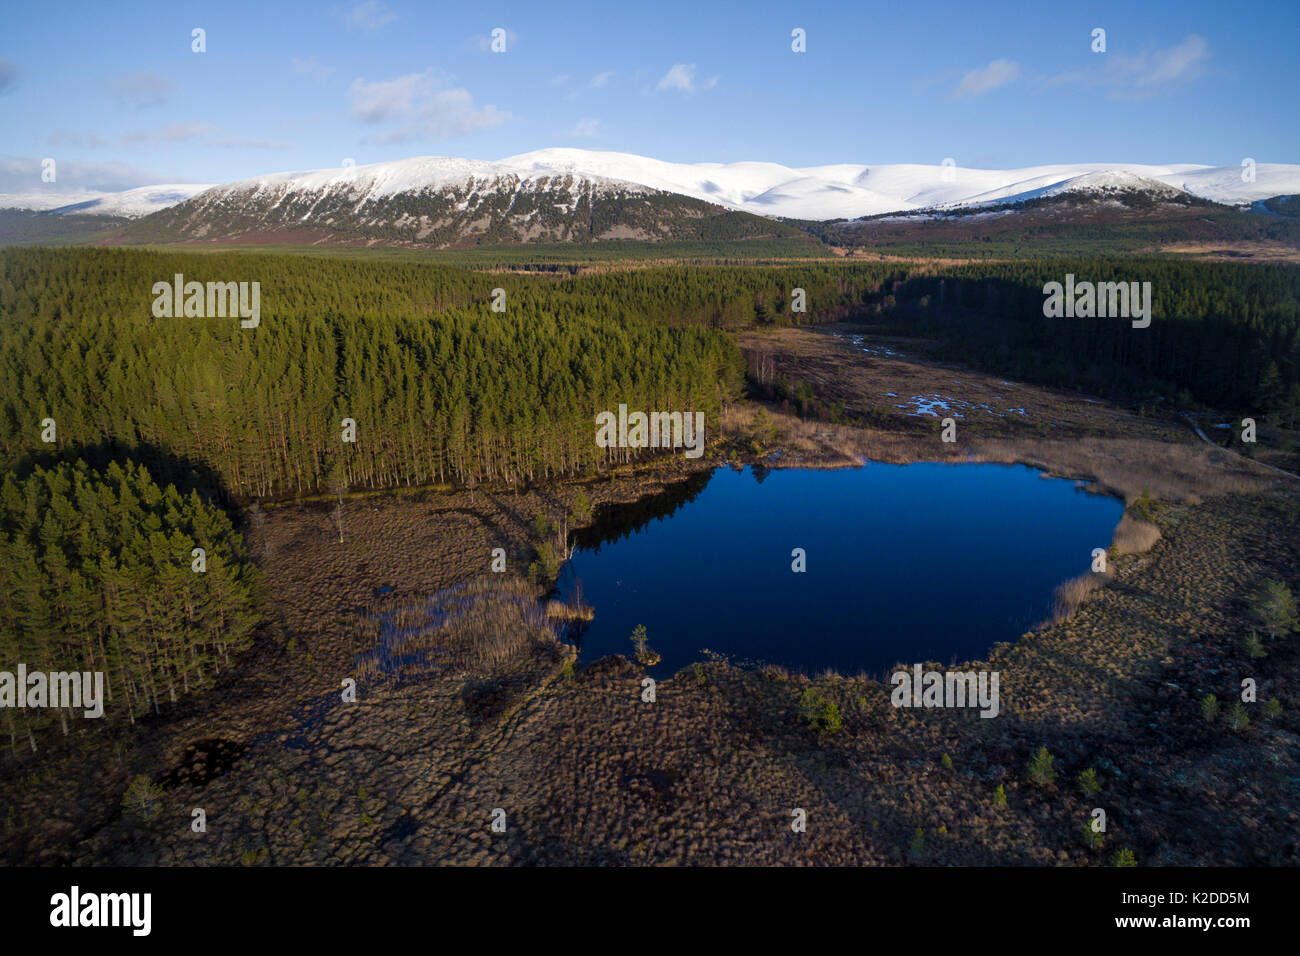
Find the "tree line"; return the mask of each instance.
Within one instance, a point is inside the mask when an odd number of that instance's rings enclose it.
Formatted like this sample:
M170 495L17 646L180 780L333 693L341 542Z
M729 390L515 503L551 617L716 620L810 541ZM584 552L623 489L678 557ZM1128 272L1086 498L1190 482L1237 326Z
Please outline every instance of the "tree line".
M1272 415L1286 425L1300 420L1300 269L1289 265L1196 262L1147 257L1118 259L1092 258L984 263L911 276L891 288L893 307L881 313L886 326L901 333L922 335L936 341L940 357L980 366L1014 378L1131 400L1165 399L1182 405L1194 401L1224 410ZM1153 301L1151 325L1137 329L1125 318L1045 318L1043 285L1063 281L1067 274L1092 282L1150 282Z
M323 491L331 474L341 471L347 486L373 488L434 482L540 478L595 467L609 454L594 443L594 415L624 403L633 408L700 410L713 423L721 403L741 388L744 364L730 339L701 321L668 321L675 305L658 294L663 282L620 293L616 285L572 285L534 277L503 277L419 264L262 255L165 254L141 251L9 249L0 254L0 431L6 467L61 451L82 458L90 448L165 449L167 458L211 466L234 495L252 497ZM178 273L187 281L260 282L261 324L250 330L227 318L153 318L150 288ZM702 309L713 307L703 275L688 286ZM43 442L40 423L48 417L57 425L55 446ZM504 312L492 310L494 288L505 289ZM354 442L342 441L345 418L355 423Z
M795 263L775 265L658 266L585 275L495 275L413 261L239 253L199 254L139 250L10 248L0 252L0 466L62 457L102 463L131 453L163 480L181 480L176 461L212 469L231 493L242 498L323 492L333 483L368 488L499 479L529 480L588 470L637 452L595 446L593 415L616 407L703 410L709 423L742 385L744 361L726 332L747 327L857 319L936 340L941 355L1028 380L1132 398L1187 395L1215 406L1285 413L1300 397L1300 274L1294 267L1139 259L1026 260L943 267L921 263ZM1134 330L1125 319L1047 319L1042 315L1043 285L1068 273L1095 281L1150 280L1155 301L1152 327ZM262 323L250 331L229 318L153 318L150 289L178 272L188 281L261 282ZM56 422L56 442L42 442L41 421ZM355 422L354 442L343 441L345 419ZM807 311L795 311L795 289L803 289ZM504 312L491 308L497 288L504 290Z
M82 462L35 468L24 479L8 473L0 484L0 668L11 673L22 662L29 672L80 671L104 673L104 722L132 721L207 686L250 644L258 613L258 575L228 515L192 490L185 496L173 485L159 486L142 464L113 462L101 472ZM5 709L4 720L12 748L27 743L35 750L37 731L58 723L66 734L69 722L85 719L76 709Z

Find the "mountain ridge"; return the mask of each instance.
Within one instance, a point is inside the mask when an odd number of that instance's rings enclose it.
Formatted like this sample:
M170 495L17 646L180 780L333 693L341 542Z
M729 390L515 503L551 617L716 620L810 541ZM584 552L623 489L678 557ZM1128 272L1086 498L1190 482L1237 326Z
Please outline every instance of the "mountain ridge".
M844 164L800 169L762 162L679 164L630 154L572 149L546 149L493 162L449 157L416 157L361 166L273 173L208 187L196 184L144 187L117 194L17 197L17 208L38 209L34 216L77 218L89 236L96 216L115 233L86 241L135 244L187 242L396 245L447 249L487 244L596 242L610 240L678 241L808 237L812 223L855 226L885 219L918 221L1007 210L1026 214L1049 205L1065 218L1113 209L1116 215L1220 204L1255 210L1263 201L1300 192L1300 166L1260 164L1250 177L1237 167L1076 164L996 170L910 164L868 166ZM18 234L40 231L30 218L11 225Z
M393 244L451 248L488 243L563 242L633 239L654 241L802 237L800 230L779 222L684 195L606 179L557 172L529 177L479 160L440 164L416 159L396 163L259 177L210 189L125 226L121 238L129 242L205 241Z
M1300 192L1300 164L1255 164L1249 176L1240 165L1219 167L1191 164L1076 163L993 170L944 165L900 164L840 164L793 168L770 162L677 163L626 153L568 148L547 148L491 161L436 156L416 157L367 165L272 173L216 185L173 185L146 187L117 194L87 194L80 202L99 198L106 214L140 215L149 209L111 212L103 197L171 191L181 201L211 189L243 189L255 183L267 188L292 184L299 190L329 190L342 185L369 182L375 196L509 176L529 181L568 175L581 180L678 194L735 210L776 218L815 220L848 219L930 208L1003 201L1060 187L1079 177L1107 173L1135 176L1217 202L1243 206L1276 196ZM0 195L0 207L51 209L45 193L34 191L19 197ZM74 193L63 206L79 202Z

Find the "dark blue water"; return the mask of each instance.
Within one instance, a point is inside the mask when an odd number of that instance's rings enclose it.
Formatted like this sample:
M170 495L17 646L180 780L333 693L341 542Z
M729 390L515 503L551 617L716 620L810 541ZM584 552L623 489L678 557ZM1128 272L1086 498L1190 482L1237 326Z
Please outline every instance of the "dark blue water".
M994 642L1015 640L1051 613L1055 586L1090 569L1092 549L1108 546L1124 506L1116 499L1086 492L1073 480L1047 479L1025 466L871 463L858 469L752 471L717 470L656 499L598 512L596 526L575 538L579 548L559 579L561 594L570 597L577 582L596 616L579 641L584 662L614 653L632 655L630 636L637 624L646 625L650 646L664 657L652 673L668 675L703 657L705 648L743 662L769 662L814 673L826 668L876 676L899 662L957 662L985 658ZM806 550L806 573L792 572L792 548Z

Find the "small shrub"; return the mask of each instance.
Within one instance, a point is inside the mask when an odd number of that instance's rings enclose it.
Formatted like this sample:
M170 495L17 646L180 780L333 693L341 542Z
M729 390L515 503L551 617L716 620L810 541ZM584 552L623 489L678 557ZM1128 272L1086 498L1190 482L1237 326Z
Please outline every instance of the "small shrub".
M592 513L591 503L583 491L579 490L574 503L572 514L575 521L579 523L584 523L591 519Z
M160 786L154 783L148 775L140 774L133 778L124 795L122 806L124 812L132 814L144 822L152 821L161 811L164 792Z
M993 801L996 808L1005 808L1007 805L1007 799L1004 784L999 784L994 793Z
M1095 771L1093 768L1088 768L1079 774L1078 781L1082 791L1086 797L1091 797L1097 795L1102 789Z
M1243 649L1247 656L1253 659L1261 659L1267 656L1267 653L1264 649L1261 640L1256 632L1250 631L1243 639Z
M752 423L752 429L750 439L751 448L756 452L760 452L777 439L777 426L765 409L760 407L754 417Z
M836 733L842 729L842 720L838 703L828 700L820 719L820 729L824 732L830 734Z
M1200 703L1200 707L1202 716L1207 722L1212 722L1217 718L1219 711L1219 703L1215 695L1211 694L1203 698Z
M842 729L842 718L838 704L827 699L816 686L805 688L800 700L800 711L802 716L814 730L832 735Z
M692 668L697 685L704 686L707 680L706 672L703 663L698 661L693 663Z
M1123 848L1116 851L1112 859L1114 867L1137 867L1137 862L1132 850Z
M1082 830L1085 844L1089 849L1095 852L1103 847L1106 835L1093 827L1094 821L1090 818L1084 822Z
M1269 699L1264 705L1264 714L1270 718L1275 718L1281 715L1282 709L1280 702L1276 697Z
M1281 634L1288 634L1300 627L1300 617L1297 613L1297 606L1295 598L1283 581L1269 579L1259 583L1248 597L1248 607L1251 615L1274 640Z
M537 549L537 557L529 566L529 577L534 583L539 584L553 581L559 574L561 567L561 562L556 555L552 546L549 542L542 542Z
M1054 759L1044 744L1031 760L1028 772L1030 781L1040 786L1047 786L1054 782L1057 775L1053 765Z
M1242 731L1248 728L1250 723L1250 719L1242 702L1238 699L1234 704L1226 719L1230 728L1235 731Z
M644 625L638 624L630 638L634 645L636 660L644 666L652 666L661 660L661 656L648 646L647 630Z
M1137 519L1145 522L1154 523L1159 516L1162 508L1149 491L1144 490L1139 497L1129 504L1128 511Z
M941 758L941 763L944 768L951 770L953 767L953 762L950 756L946 753L944 753Z

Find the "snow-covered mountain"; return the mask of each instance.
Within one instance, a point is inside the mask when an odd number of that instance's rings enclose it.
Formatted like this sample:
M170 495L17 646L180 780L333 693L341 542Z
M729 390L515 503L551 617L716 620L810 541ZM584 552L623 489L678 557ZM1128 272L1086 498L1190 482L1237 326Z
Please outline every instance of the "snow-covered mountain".
M1055 176L1038 177L1030 188L1009 193L1007 188L996 189L987 194L977 195L959 203L949 204L944 208L958 208L994 204L999 205L1053 197L1110 198L1139 193L1155 199L1174 200L1193 195L1188 191L1148 176L1124 170L1104 169L1056 181L1040 186L1035 183L1045 180L1055 180Z
M448 158L417 158L367 166L269 175L214 187L127 227L126 236L130 241L355 242L445 247L488 242L561 242L612 239L670 240L744 238L799 234L795 228L711 201L647 185L558 169Z
M1012 201L1057 192L1104 192L1143 187L1139 178L1218 202L1243 205L1273 196L1300 192L1300 165L1257 164L1252 182L1243 181L1243 168L1181 164L1161 166L1105 163L1064 164L1003 170L969 169L951 165L896 164L872 166L848 164L800 168L757 162L676 164L630 154L572 149L546 149L504 159L499 164L534 175L554 170L629 182L706 200L761 215L814 220L860 217L926 208Z
M1259 164L1246 176L1241 167L1083 163L996 170L918 164L866 165L845 164L798 168L763 162L678 164L626 153L546 148L493 162L441 157L422 157L365 166L272 174L217 186L171 185L108 193L51 196L45 193L0 197L0 207L147 219L148 228L128 231L128 237L162 240L270 237L306 241L391 241L438 245L488 241L558 241L607 238L717 238L771 234L778 225L761 226L744 215L805 220L858 219L890 213L957 209L1047 199L1108 199L1139 193L1149 200L1174 202L1194 197L1243 206L1274 196L1300 193L1300 165Z
M0 209L6 208L63 214L72 214L130 218L142 217L173 205L212 187L210 184L167 184L143 187L117 192L80 191L76 192L52 192L36 191L20 194L0 194Z

